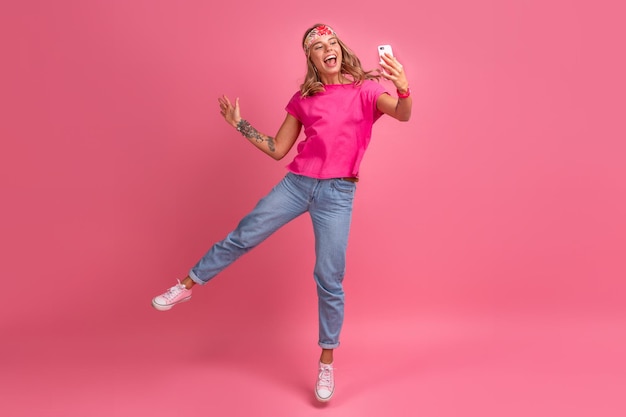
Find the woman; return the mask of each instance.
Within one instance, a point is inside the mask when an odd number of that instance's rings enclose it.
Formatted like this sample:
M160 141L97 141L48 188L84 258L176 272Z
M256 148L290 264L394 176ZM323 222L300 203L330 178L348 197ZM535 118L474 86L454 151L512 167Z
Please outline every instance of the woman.
M303 127L306 138L298 144L296 156L287 167L289 172L257 205L224 240L214 244L204 257L193 267L186 278L152 301L157 310L168 310L176 304L190 300L194 284L205 284L239 257L253 248L282 226L305 212L311 216L314 231L316 260L313 272L318 294L320 359L315 394L319 401L328 401L334 393L333 350L338 347L344 312L344 294L342 285L354 194L356 189L360 164L371 137L373 123L384 114L401 121L409 121L412 105L408 82L402 66L393 56L386 54L381 57L382 72L378 75L363 70L359 59L339 38L333 29L323 24L317 24L305 32L302 43L308 66L305 81L287 104L285 119L274 137L259 132L246 120L241 117L238 97L233 104L225 95L218 99L222 117L256 147L276 160L283 158L292 149ZM377 82L380 77L392 81L397 90L397 98L392 96Z

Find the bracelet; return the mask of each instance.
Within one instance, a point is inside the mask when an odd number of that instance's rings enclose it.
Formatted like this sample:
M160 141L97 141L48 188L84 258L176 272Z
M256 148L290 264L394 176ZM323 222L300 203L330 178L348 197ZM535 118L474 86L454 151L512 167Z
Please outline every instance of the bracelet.
M408 86L407 89L405 93L403 95L397 88L397 92L398 98L405 99L403 98L408 98L410 95L411 94L410 89Z

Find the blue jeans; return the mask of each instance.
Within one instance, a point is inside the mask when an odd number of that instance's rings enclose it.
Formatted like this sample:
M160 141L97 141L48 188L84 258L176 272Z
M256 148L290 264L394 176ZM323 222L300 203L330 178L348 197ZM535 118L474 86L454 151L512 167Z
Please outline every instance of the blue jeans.
M333 349L339 346L339 339L344 317L344 293L342 284L345 272L346 254L356 183L340 179L329 179L321 180L294 174L289 172L265 197L261 199L253 210L241 220L236 229L229 233L225 239L214 244L211 248L191 270L189 276L196 284L204 284L241 256L252 249L285 224L308 211L311 217L314 231L316 259L314 269L314 278L317 286L319 325L319 345L326 349Z

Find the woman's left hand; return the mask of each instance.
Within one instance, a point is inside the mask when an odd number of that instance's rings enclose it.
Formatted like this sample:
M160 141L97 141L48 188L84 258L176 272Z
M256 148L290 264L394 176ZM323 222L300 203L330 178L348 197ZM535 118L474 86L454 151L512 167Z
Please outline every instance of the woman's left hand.
M409 88L409 83L406 77L406 75L403 67L397 59L391 55L386 53L381 56L381 60L380 64L383 69L382 76L387 79L393 82L398 91L405 91Z

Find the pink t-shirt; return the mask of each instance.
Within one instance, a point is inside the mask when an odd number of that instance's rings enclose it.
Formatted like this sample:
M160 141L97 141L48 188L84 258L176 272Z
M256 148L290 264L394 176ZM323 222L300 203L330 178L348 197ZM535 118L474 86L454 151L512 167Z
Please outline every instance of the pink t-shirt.
M300 121L304 127L305 139L297 144L297 154L287 168L291 172L310 177L322 179L358 176L360 164L371 138L373 124L383 114L375 108L378 97L387 91L379 83L372 80L366 80L359 86L349 84L324 86L325 90L310 97L302 98L299 92L295 93L286 107L287 112Z

